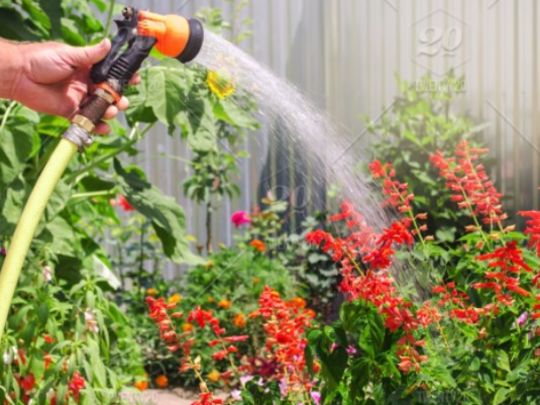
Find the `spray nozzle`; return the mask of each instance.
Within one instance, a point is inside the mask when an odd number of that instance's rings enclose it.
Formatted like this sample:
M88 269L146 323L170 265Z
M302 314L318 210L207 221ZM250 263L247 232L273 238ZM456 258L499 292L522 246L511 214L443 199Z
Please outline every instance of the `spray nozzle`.
M110 79L116 80L124 85L138 69L153 47L166 56L173 57L184 63L188 62L195 58L201 49L204 37L204 31L201 23L195 19L188 19L179 15L162 15L146 11L138 10L132 7L125 7L122 13L123 19L115 21L119 30L112 40L111 50L105 59L92 68L91 77L95 83L100 83ZM127 49L121 54L122 49L127 45Z

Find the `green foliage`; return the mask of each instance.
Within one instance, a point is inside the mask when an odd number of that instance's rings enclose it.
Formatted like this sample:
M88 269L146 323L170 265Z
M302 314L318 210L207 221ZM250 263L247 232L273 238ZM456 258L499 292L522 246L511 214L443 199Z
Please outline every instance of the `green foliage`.
M252 319L248 316L258 308L258 300L265 286L269 286L281 293L284 298L293 298L297 292L294 279L280 261L269 258L249 246L239 246L234 248L225 248L211 255L207 263L189 270L182 283L185 287L179 309L186 313L198 306L212 311L229 334L250 335L249 341L241 345L241 356L246 356L245 361L254 361L262 356L264 336L260 320ZM206 344L214 338L211 331L196 331L196 343L192 351L201 357L201 367L206 376L212 370L225 371L230 367L226 362L213 360L210 355L215 351Z
M36 382L31 394L32 398L42 404L56 395L61 404L69 382L75 372L83 373L87 380L87 387L81 397L82 403L110 403L116 401L123 387L131 382L133 376L144 374L140 351L135 344L135 333L125 316L115 304L111 303L105 291L109 289L106 281L86 272L80 282L70 287L67 282L55 276L50 266L26 272L13 302L13 314L9 319L9 328L0 348L3 358L0 364L0 402L12 403L8 396L14 393L16 397L24 395L16 379L32 375Z
M0 4L0 36L15 40L60 40L75 45L85 45L98 39L103 36L103 26L95 16L93 6L102 12L113 5L113 1L97 0L86 1L70 0L55 1L45 0L2 0Z

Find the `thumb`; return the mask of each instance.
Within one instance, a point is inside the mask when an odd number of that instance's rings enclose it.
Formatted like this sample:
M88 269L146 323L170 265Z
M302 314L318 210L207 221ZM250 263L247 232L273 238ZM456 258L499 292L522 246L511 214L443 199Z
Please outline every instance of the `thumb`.
M80 67L89 66L97 63L104 59L111 48L111 44L108 39L104 39L99 43L91 46L81 47L69 47L66 55L69 60L70 64L76 67Z

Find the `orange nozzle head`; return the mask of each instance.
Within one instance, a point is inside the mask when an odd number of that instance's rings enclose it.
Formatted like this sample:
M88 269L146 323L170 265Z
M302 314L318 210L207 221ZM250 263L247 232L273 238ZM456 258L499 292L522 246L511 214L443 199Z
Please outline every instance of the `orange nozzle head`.
M162 15L146 11L139 11L138 20L138 34L144 36L156 38L156 49L167 56L177 58L183 62L187 62L193 59L198 53L202 45L204 35L202 25L198 20L192 19L187 19L178 15Z

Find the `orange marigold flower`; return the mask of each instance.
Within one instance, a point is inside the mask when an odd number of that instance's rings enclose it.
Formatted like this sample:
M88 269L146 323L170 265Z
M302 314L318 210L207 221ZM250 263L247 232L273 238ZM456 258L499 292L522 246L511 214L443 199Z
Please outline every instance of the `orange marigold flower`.
M219 301L218 306L223 309L228 309L230 308L232 304L231 301L226 299L223 299Z
M149 381L141 380L136 382L135 382L134 386L137 390L142 391L143 391L147 390L149 385L148 382Z
M154 296L158 295L158 293L157 289L154 288L150 288L146 290L146 295L149 296Z
M233 321L233 325L238 328L244 328L246 325L246 319L244 315L245 314L239 313L237 314L236 314Z
M262 253L263 253L266 251L266 247L265 243L261 240L257 239L255 239L250 242L250 246Z
M162 388L163 389L168 387L169 381L167 376L165 375L160 375L155 379L155 383L158 388Z
M211 382L216 383L220 380L221 374L218 370L214 369L208 374L208 378Z
M190 332L192 331L194 327L193 324L187 322L182 324L182 328L183 332Z
M293 307L301 308L302 309L306 307L306 302L303 298L299 297L295 297L289 301L289 305Z

